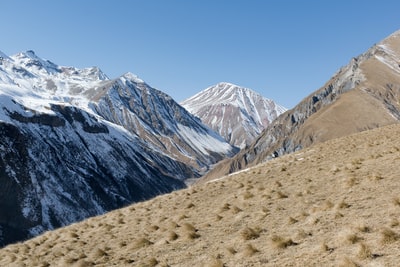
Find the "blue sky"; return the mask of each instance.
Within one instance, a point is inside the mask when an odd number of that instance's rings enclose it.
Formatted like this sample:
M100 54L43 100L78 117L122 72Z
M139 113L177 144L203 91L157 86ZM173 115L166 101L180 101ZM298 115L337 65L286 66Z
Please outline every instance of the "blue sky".
M400 1L338 0L196 0L103 0L99 1L85 0L1 0L1 35L0 50L9 55L31 49L40 56L60 65L80 67L98 66L112 79L129 71L136 74L152 86L167 93L179 102L212 85L222 81L234 83L254 90L286 107L291 108L308 95L319 88L342 66L374 44L400 28Z

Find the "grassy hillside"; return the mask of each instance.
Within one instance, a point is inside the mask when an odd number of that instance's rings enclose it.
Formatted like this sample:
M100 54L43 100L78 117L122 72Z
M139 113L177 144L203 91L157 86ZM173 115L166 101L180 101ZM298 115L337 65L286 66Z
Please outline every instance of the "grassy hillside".
M25 242L11 245L0 250L0 266L249 266L398 266L400 254L400 124L395 124L318 144L297 152L217 180L158 197L146 202L140 203L51 232Z

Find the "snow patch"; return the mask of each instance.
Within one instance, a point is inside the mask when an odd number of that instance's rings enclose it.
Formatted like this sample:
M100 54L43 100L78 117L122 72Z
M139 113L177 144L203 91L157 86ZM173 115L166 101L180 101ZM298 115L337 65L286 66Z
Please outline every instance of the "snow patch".
M223 153L227 153L231 150L231 146L227 143L222 140L217 138L209 133L205 134L197 131L196 130L178 123L178 129L179 133L188 143L192 145L192 147L200 151L204 154L209 155L210 151Z

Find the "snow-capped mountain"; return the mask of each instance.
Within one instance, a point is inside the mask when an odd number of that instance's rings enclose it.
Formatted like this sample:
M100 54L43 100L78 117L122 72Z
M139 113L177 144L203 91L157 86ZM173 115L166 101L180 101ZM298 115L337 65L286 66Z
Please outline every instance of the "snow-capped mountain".
M195 95L181 102L181 105L194 115L200 118L203 122L221 135L232 145L243 148L251 143L262 131L266 127L281 114L287 110L273 101L264 97L252 90L229 83L224 82L210 87Z
M132 74L128 73L116 79L110 79L97 67L81 69L60 66L39 57L32 50L9 57L1 52L0 60L0 184L0 246L18 240L33 236L46 230L61 226L145 199L183 187L185 179L199 176L207 171L210 165L235 153L236 149L183 108L167 95L151 87Z
M207 176L204 180L211 179L252 166L270 159L305 148L313 144L390 124L400 123L400 30L385 39L375 45L359 56L351 59L347 65L339 69L325 85L305 98L296 106L273 121L249 147L241 151L230 160L216 166Z

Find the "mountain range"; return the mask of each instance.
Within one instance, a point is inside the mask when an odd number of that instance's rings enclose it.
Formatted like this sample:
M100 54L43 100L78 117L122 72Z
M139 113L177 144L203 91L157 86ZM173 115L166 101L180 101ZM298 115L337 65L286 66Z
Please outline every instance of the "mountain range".
M181 102L181 105L194 115L198 117L207 125L222 136L232 145L243 148L251 144L268 125L287 109L277 104L272 100L266 98L252 90L229 83L224 82L210 87L195 95Z
M237 150L178 104L169 96L151 87L130 72L115 79L110 79L97 67L81 69L61 66L39 57L32 50L11 56L0 53L0 184L0 246L34 236L44 231L65 225L124 206L184 187L186 179L199 177L207 171L211 165L227 157L233 156Z

